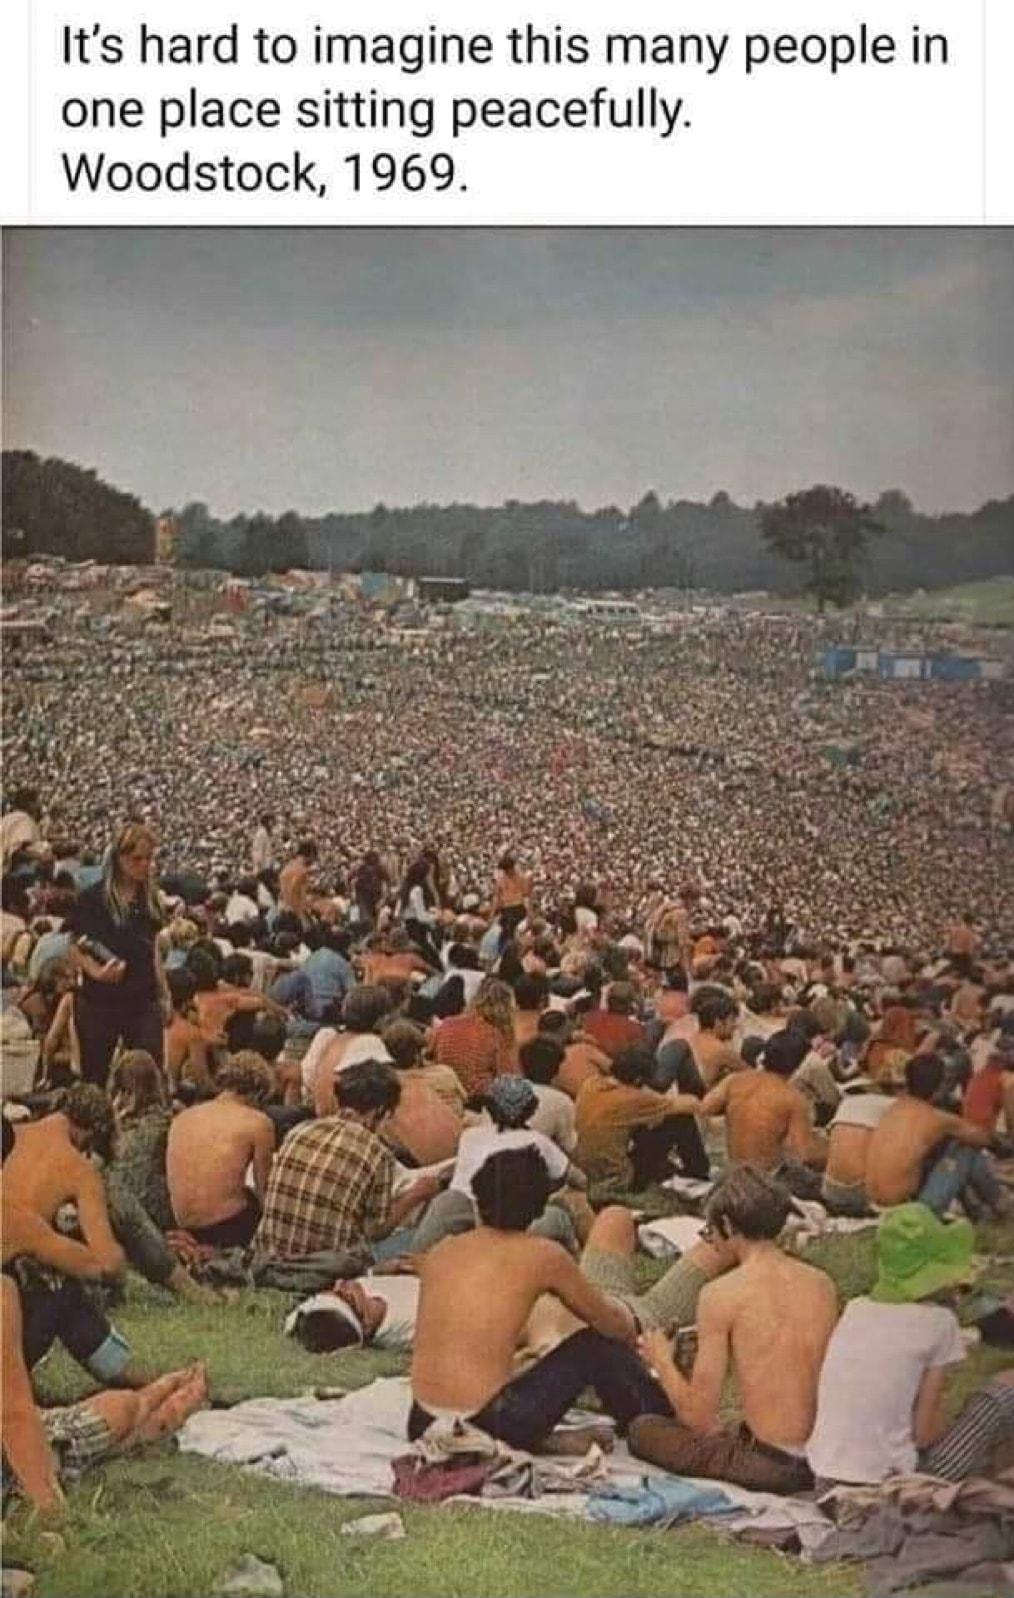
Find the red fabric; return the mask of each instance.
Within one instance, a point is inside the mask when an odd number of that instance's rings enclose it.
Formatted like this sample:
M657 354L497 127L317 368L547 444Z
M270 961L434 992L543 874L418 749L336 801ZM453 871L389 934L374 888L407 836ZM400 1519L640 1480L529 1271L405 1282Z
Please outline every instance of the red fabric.
M430 1463L415 1454L408 1454L392 1460L395 1496L415 1502L437 1502L459 1494L481 1495L483 1485L501 1461L495 1459L487 1459L476 1462L474 1457Z
M989 1061L983 1069L973 1075L965 1091L963 1105L963 1118L984 1130L992 1132L995 1128L999 1114L1003 1106L1005 1073L996 1062Z
M643 1026L631 1017L596 1009L583 1018L582 1029L610 1059L615 1059L621 1050L632 1044L644 1042L646 1036Z

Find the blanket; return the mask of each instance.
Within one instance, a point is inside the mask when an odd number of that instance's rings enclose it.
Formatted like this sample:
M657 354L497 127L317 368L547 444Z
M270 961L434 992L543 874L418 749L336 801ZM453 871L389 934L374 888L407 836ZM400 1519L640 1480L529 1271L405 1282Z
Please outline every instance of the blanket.
M406 1453L407 1419L412 1397L407 1377L380 1378L336 1401L308 1397L252 1399L226 1410L204 1410L191 1417L177 1437L180 1449L301 1486L313 1487L338 1496L393 1497L394 1489L393 1461ZM589 1519L589 1494L621 1489L629 1495L643 1490L653 1479L674 1480L667 1473L633 1459L622 1442L590 1471L586 1462L513 1454L529 1466L516 1477L522 1491L459 1500L488 1507ZM725 1483L693 1482L702 1492L722 1494L722 1529L735 1533L752 1526L795 1531L804 1547L816 1547L832 1526L815 1503L748 1491Z

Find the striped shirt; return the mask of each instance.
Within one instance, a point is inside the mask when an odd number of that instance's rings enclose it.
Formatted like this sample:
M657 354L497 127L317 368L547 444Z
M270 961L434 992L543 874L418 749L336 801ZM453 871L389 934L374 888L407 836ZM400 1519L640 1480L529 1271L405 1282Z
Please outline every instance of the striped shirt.
M297 1125L287 1136L276 1155L269 1178L262 1216L254 1242L256 1252L282 1258L292 1258L324 1250L355 1249L389 1231L395 1163L391 1154L376 1135L359 1122L340 1114Z

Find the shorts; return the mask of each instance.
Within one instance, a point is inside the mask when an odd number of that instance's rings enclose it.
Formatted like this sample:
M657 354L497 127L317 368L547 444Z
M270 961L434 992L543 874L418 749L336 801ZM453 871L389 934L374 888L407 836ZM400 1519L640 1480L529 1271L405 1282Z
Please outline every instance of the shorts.
M605 1294L618 1300L630 1310L642 1329L662 1329L668 1332L695 1323L699 1292L709 1279L707 1273L687 1258L682 1258L673 1263L659 1280L644 1291L638 1290L634 1258L616 1252L588 1247L581 1257L581 1273Z
M106 1419L85 1403L71 1406L40 1410L40 1415L47 1439L56 1456L61 1474L77 1475L107 1459L116 1449L117 1441Z
M820 1196L823 1203L835 1215L855 1217L865 1217L871 1214L864 1181L848 1184L835 1181L825 1175L822 1181Z

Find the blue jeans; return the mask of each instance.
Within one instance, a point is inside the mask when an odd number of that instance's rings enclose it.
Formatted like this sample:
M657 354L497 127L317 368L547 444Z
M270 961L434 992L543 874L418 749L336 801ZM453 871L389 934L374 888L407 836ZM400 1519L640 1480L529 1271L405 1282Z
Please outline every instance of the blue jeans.
M645 1414L671 1416L671 1407L660 1386L631 1349L588 1328L576 1332L502 1388L480 1410L468 1417L473 1425L517 1449L536 1450L587 1387L593 1388L603 1408L624 1433L635 1418ZM415 1442L431 1425L433 1417L415 1400L408 1418L408 1438Z
M932 1165L924 1173L924 1179L917 1198L942 1218L956 1199L961 1200L966 1192L990 1208L996 1207L1002 1199L1003 1190L984 1151L951 1139L931 1154Z

